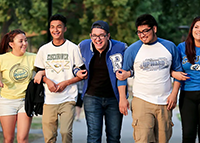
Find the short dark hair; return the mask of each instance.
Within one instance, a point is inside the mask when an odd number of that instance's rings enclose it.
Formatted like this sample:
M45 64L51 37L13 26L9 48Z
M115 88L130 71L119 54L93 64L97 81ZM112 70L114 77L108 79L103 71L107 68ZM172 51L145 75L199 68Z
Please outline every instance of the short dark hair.
M51 21L55 20L59 20L63 22L62 23L64 24L65 27L66 25L67 20L66 17L60 14L56 14L52 16L51 16L49 20L49 26L51 22Z
M147 25L152 28L154 26L158 27L158 25L155 19L152 15L148 14L144 14L140 16L137 18L135 25L137 29L137 27L143 25Z

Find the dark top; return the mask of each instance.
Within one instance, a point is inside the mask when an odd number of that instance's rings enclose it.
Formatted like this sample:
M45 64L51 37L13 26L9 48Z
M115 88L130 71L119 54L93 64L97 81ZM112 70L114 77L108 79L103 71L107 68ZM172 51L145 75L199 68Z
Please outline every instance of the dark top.
M34 83L34 79L32 79L29 83L26 91L25 102L25 108L26 114L30 117L32 117L35 113L36 117L39 113L41 116L43 112L44 96L44 89L42 81L40 84Z
M102 97L107 97L107 98L111 97L115 97L112 86L110 80L107 66L106 61L106 54L109 48L109 44L107 47L101 54L94 48L94 44L93 46L94 55L92 58L90 64L90 77L87 91L86 92L87 94Z

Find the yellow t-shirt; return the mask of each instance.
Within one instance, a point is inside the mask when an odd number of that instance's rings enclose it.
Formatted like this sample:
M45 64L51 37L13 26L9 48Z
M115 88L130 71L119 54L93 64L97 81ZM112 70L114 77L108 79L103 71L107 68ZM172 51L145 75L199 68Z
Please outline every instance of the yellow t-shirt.
M34 69L35 71L34 64L36 54L27 52L22 56L16 56L14 55L10 52L0 55L0 64L1 80L5 87L1 88L0 95L5 98L10 99L15 99L24 98L25 96L25 91L32 77L33 73Z

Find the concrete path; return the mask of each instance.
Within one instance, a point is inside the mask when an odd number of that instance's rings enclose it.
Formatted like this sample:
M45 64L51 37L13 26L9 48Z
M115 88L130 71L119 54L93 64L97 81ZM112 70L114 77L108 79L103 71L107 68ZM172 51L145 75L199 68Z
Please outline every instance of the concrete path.
M87 131L85 119L81 119L81 122L76 122L75 120L73 127L73 143L86 143L86 133ZM132 125L131 127L132 121L131 112L129 112L129 115L124 117L123 123L122 126L121 143L134 143L133 137L132 136L133 130ZM173 111L173 124L174 122L173 133L172 138L171 138L169 143L181 143L181 122L178 120L177 115L179 112L177 108ZM31 143L44 143L44 139L42 138L40 138L36 140ZM105 129L103 127L103 132L102 143L106 143L105 133ZM42 135L42 131L40 130L32 130L29 132L34 133L41 133ZM57 143L62 143L60 133L57 139Z

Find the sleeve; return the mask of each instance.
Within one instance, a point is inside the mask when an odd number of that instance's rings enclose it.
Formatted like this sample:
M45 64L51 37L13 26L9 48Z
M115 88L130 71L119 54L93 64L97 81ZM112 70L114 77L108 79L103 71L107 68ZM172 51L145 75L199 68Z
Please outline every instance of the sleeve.
M180 59L178 59L181 65L182 70L180 71L183 71L182 64L181 51L181 49L182 45L180 43L176 48L176 49L178 53L178 58ZM181 83L182 81L175 79L177 78L172 78L175 80L173 81L177 81ZM173 69L172 68L172 70L173 70Z
M180 56L180 61L183 61L181 60L182 58L181 53L182 49L182 45L183 46L181 42L176 48L178 50L179 58ZM185 45L184 44L184 46L185 46Z
M75 64L73 68L73 73L75 77L76 75L76 74L79 70L86 69L83 61L79 46L81 45L79 44L77 48L76 48L74 53L76 54L74 54L75 60Z
M39 68L36 68L36 72L42 71L46 69Z
M75 58L74 62L75 60L75 65L78 67L80 67L84 64L82 58L80 51L77 45L76 48L74 50L74 60Z
M133 77L134 76L134 72L133 69L134 68L130 69L130 73L131 73L130 77ZM125 43L124 42L125 46L125 51L128 47L129 46Z
M175 45L174 44L172 51L172 64L171 69L175 71L183 71L181 61L180 52L178 51L178 47L177 49Z
M36 72L37 70L37 69L34 65L36 57L36 56L35 52L32 57L32 66L34 67L33 71Z
M172 59L172 63L170 69L170 70L177 71L183 71L181 60L181 57L179 51L176 49L178 49L174 43L173 42L161 39L159 39L161 43L162 45L163 43L164 48L165 46L167 50L171 53ZM179 81L175 79L175 81L181 82Z
M130 71L132 71L132 75L134 75L133 70L134 58L132 49L134 48L130 47L126 49L124 54L123 65L122 69L128 71L132 70ZM117 84L119 85L117 86L126 85L127 85L127 79L122 81L118 80Z
M44 60L43 56L44 58L43 52L41 47L36 55L34 66L41 69L45 69Z

